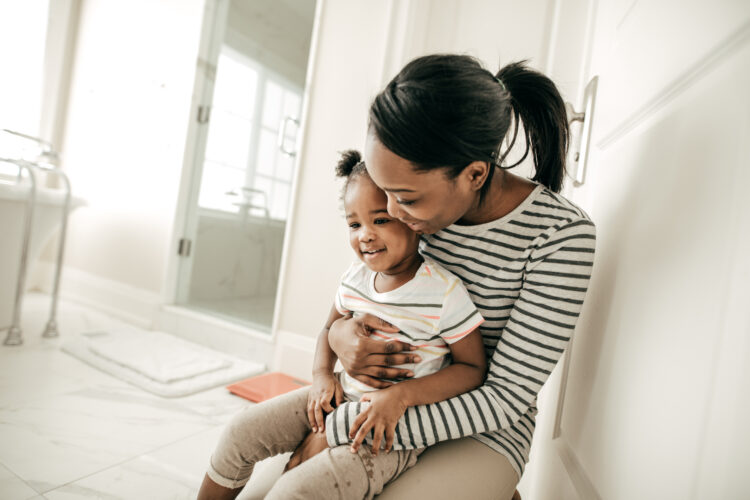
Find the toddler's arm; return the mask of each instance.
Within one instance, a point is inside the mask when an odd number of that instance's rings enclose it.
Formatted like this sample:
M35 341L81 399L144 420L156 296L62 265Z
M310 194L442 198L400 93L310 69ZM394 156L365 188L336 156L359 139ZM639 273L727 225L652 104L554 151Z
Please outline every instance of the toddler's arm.
M333 371L336 360L336 355L330 347L328 341L328 331L332 323L343 316L338 311L334 304L324 327L318 336L313 365L313 384L309 392L307 408L308 418L313 432L325 432L325 413L329 413L343 401L343 391L339 382L334 375Z
M395 436L395 426L408 407L439 402L469 391L481 385L486 375L486 361L482 337L480 330L476 328L460 340L449 345L453 360L451 364L435 373L420 378L403 381L384 389L365 394L360 401L370 401L370 406L358 415L351 427L349 437L354 438L351 451L356 451L370 430L373 429L373 454L377 455L383 435L385 436L385 451L391 450Z
M452 361L450 365L430 375L414 379L406 380L384 390L394 392L406 407L439 402L469 391L479 386L483 383L486 373L486 360L482 336L478 328L460 340L448 345L451 351Z
M334 321L343 317L334 304L332 307L325 325L319 334L316 346L313 365L313 378L318 374L332 374L336 360L336 354L331 348L328 341L328 332Z

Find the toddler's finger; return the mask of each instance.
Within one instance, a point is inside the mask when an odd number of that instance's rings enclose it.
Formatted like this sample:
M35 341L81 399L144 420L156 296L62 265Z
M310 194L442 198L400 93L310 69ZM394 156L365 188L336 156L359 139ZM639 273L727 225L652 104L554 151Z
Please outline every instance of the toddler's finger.
M329 399L321 399L320 401L320 405L323 411L327 413L331 413L332 412L334 408L331 404L331 398L327 398Z
M307 410L307 414L310 425L313 432L317 432L316 425L316 420L314 412L314 403L312 402L308 402Z
M372 426L368 418L362 425L359 429L352 443L350 450L352 453L356 453L366 437L370 430Z
M389 452L392 448L395 437L394 429L392 428L386 428L385 433L385 452Z
M376 456L379 454L381 442L383 437L383 428L382 424L377 424L374 428L373 434L372 451L373 455Z
M316 402L314 410L317 426L317 430L313 432L324 432L325 419L319 403Z
M368 409L366 409L358 415L355 419L352 425L350 426L349 437L351 439L353 438L360 427L366 420L367 416Z

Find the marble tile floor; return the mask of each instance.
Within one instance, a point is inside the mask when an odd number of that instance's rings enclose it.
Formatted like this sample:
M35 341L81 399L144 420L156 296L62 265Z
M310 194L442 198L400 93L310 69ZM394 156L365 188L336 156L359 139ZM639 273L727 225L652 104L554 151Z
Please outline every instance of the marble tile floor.
M121 325L117 319L71 302L60 301L58 319L61 336L56 339L42 339L41 333L48 317L49 296L32 292L25 297L23 318L24 344L20 346L0 346L0 500L104 498L109 499L184 499L195 498L211 452L225 423L234 414L250 402L232 395L222 387L182 398L168 399L153 395L87 365L58 349L67 337L87 330Z

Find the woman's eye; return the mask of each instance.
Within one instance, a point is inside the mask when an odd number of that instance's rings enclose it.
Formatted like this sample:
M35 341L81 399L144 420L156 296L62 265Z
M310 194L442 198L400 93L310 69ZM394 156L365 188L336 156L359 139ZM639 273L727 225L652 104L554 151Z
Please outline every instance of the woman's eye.
M379 218L374 221L375 224L384 224L391 221L389 220L391 219L383 218Z
M416 200L397 200L398 203L403 206L407 206L415 204Z

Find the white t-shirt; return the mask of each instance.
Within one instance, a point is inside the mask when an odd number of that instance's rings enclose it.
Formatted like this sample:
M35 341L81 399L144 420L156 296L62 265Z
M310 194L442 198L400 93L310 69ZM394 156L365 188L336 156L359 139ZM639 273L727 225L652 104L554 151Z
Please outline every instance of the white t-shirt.
M413 278L408 282L391 291L380 293L375 290L374 283L376 274L360 261L353 263L343 276L336 295L335 304L338 311L345 315L351 313L355 315L367 313L378 317L401 329L400 333L388 333L377 330L371 334L374 339L397 340L420 347L414 354L419 354L422 359L421 363L405 364L396 367L412 370L415 378L435 373L450 363L450 350L448 345L460 340L484 322L460 279L437 263L426 258ZM359 400L363 394L376 389L355 379L344 372L340 379L347 398L354 401Z

